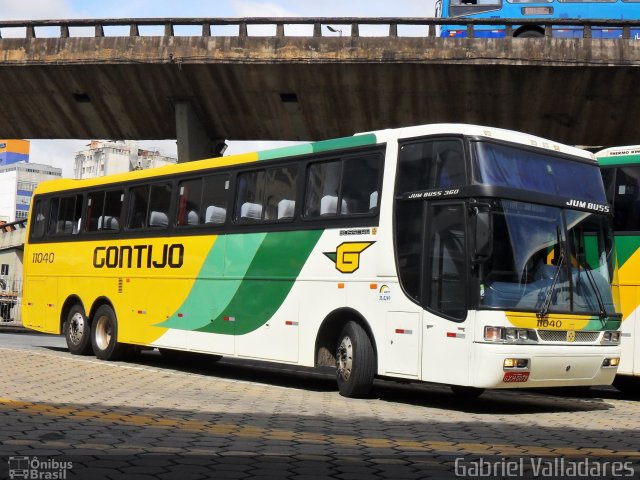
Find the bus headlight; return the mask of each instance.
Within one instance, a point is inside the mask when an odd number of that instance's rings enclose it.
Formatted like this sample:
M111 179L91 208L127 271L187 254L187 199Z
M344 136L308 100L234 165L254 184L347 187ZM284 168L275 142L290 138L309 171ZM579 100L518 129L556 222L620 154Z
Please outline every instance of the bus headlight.
M601 344L613 345L617 345L620 343L621 333L620 331L605 331L604 333L603 331L603 336L601 342Z
M504 340L504 327L499 327L485 326L484 333L484 337L485 341L500 342Z
M603 360L602 367L607 368L613 368L618 367L619 363L619 359L618 357L615 357L611 358L606 358Z
M530 343L537 342L537 336L534 330L526 329L485 326L484 331L484 340L489 342L512 343Z

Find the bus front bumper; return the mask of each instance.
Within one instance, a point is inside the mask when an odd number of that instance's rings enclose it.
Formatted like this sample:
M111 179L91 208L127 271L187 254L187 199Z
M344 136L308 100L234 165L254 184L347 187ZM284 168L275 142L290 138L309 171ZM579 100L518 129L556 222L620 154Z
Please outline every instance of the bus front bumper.
M607 385L612 383L616 373L620 355L620 346L587 345L583 346L549 345L522 345L475 343L471 365L470 380L471 386L482 388L520 388Z

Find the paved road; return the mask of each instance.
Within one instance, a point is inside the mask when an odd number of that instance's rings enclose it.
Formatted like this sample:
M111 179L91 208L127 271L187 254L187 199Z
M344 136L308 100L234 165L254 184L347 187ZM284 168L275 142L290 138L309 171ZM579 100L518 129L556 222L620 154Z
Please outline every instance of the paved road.
M167 361L156 352L145 352L134 362L101 362L94 358L68 355L62 337L0 333L0 358L2 369L0 388L0 479L23 468L42 473L64 472L65 478L179 478L183 480L203 478L294 478L298 479L447 478L480 476L515 478L547 474L548 478L640 478L640 403L607 386L579 395L574 392L504 391L487 392L478 399L456 398L447 387L377 381L372 399L346 399L337 394L332 376L303 369L224 359L217 364L204 357L188 364Z

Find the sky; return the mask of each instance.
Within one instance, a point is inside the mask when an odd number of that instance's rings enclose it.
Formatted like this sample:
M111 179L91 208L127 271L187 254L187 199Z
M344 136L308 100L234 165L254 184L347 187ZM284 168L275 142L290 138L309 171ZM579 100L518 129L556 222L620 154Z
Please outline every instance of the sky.
M41 0L0 0L0 18L6 20L65 19L76 18L145 18L218 17L434 17L435 0L274 0L269 1L247 0ZM63 176L72 177L75 152L85 149L90 139L72 140L31 140L30 162L52 165L63 169ZM239 142L229 141L226 155L277 147L289 142ZM159 151L165 155L177 156L175 139L138 142L140 147ZM10 31L2 30L2 37L12 36Z

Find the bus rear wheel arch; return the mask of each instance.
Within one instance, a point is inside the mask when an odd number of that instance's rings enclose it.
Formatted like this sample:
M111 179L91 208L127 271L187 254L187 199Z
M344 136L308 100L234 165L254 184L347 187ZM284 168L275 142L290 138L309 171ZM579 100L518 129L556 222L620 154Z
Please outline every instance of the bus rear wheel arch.
M78 302L73 302L62 310L67 313L64 316L63 331L68 349L71 354L78 355L89 355L92 353L91 332L91 326L89 320L86 315L83 305Z

